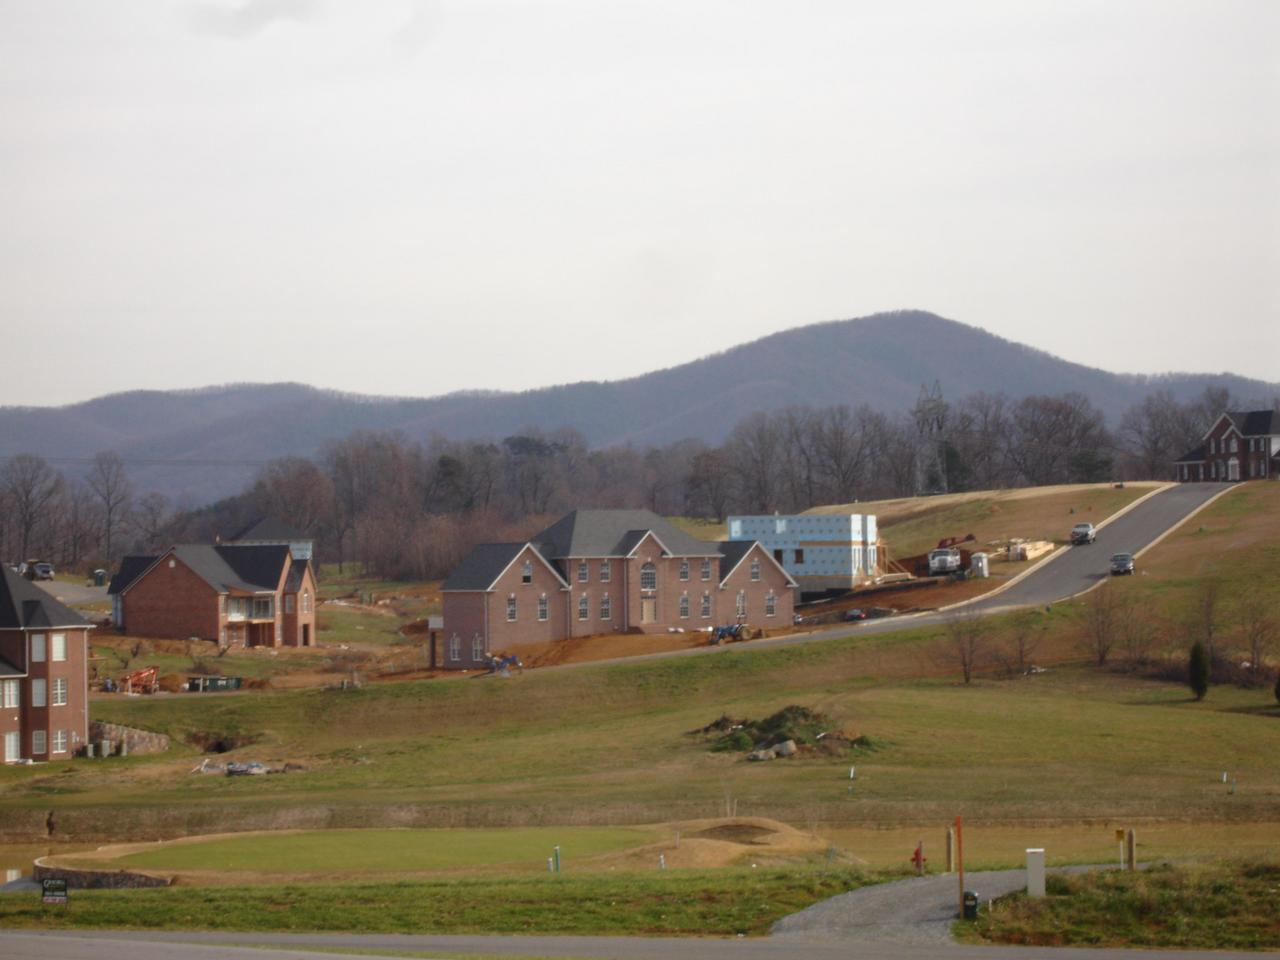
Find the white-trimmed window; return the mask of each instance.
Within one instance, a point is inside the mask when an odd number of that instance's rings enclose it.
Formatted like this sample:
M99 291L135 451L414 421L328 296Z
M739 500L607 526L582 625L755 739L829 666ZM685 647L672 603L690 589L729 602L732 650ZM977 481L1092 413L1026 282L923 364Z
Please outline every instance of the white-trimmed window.
M711 560L708 558L704 558L701 562L701 580L706 582L711 580Z
M578 582L583 583L589 582L589 566L587 560L580 560L577 565L577 576Z
M273 598L269 597L255 597L252 602L253 606L253 619L269 619L274 617L274 609Z
M657 585L656 574L656 566L651 562L647 562L641 566L640 579L640 586L642 590L656 590Z
M747 610L747 600L745 590L740 590L737 595L736 602L736 613L738 617L745 617Z
M43 707L47 706L47 684L45 679L41 678L31 680L32 700L32 707Z
M67 752L68 740L67 732L64 728L53 732L52 743L52 753L63 753Z
M15 679L8 679L0 682L0 707L7 708L21 708L21 689L20 682Z
M765 613L767 617L772 617L776 615L776 597L774 592L770 591L765 598Z
M31 735L32 755L43 755L47 754L47 731L43 730L33 730Z
M65 633L54 633L50 635L50 659L53 661L66 661L67 657L67 645Z
M42 633L31 634L31 658L32 662L44 662L46 659L46 635Z
M517 619L517 601L514 594L508 597L506 607L506 618L508 622L515 622Z
M761 565L758 557L753 557L750 564L750 577L751 581L755 582L760 580L761 570Z
M704 592L702 596L700 608L700 614L703 619L709 619L712 614L712 602L710 592Z
M309 614L312 612L312 599L309 591L303 591L302 596L302 613Z
M584 593L580 595L578 603L578 620L583 621L588 620L590 615L590 602L588 594Z
M52 682L52 696L51 705L56 706L63 706L67 704L68 692L68 680L65 678L55 678Z
M609 560L600 560L599 577L599 581L602 583L609 583L611 580L611 568Z
M1238 439L1233 436L1230 441L1230 452L1234 453L1238 451Z
M451 636L449 644L449 656L452 661L460 661L461 644L460 637L456 634Z
M682 581L688 581L690 576L689 560L681 560L679 568L679 579Z
M538 598L537 607L537 618L539 622L548 620L548 599L544 593Z
M611 620L611 598L607 592L601 596L599 612L600 619L606 621Z
M525 584L530 584L532 581L532 574L533 568L531 560L526 560L523 565L522 569L521 582Z
M679 617L686 620L689 616L690 610L690 604L688 594L684 594L680 597L679 604Z
M473 637L472 646L472 660L477 661L481 660L483 656L483 641L481 637L477 635Z

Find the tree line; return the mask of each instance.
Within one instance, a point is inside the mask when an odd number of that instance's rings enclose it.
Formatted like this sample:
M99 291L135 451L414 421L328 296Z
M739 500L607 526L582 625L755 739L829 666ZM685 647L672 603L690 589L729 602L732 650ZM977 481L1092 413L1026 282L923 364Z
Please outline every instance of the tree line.
M161 494L134 491L124 461L113 450L97 453L82 476L69 477L40 457L23 453L0 463L0 559L49 559L69 568L111 567L124 552L155 551L171 543L224 538L259 516L276 516L314 539L324 561L355 565L372 574L401 579L433 579L446 575L476 542L525 538L570 508L646 507L657 513L721 520L730 513L798 512L813 506L946 492L1121 479L1169 479L1173 459L1197 443L1220 412L1233 406L1227 391L1211 389L1192 402L1179 402L1167 392L1152 393L1108 428L1103 413L1080 393L1012 398L997 392L976 392L949 402L936 386L923 389L913 409L893 414L861 406L795 407L743 416L719 446L692 439L642 450L626 445L591 450L577 431L530 429L498 441L412 440L395 433L358 432L326 445L315 459L285 456L268 462L244 492L203 508L176 511Z

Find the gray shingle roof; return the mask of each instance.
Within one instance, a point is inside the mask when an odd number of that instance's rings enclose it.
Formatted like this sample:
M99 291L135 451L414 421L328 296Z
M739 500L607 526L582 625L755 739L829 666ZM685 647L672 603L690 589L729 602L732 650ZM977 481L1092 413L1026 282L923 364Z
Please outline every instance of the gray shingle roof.
M533 542L547 559L554 561L569 558L627 556L646 532L652 531L673 556L713 556L717 554L716 544L697 540L649 510L578 510L568 514L533 538Z
M155 562L157 556L135 555L128 555L123 558L118 570L111 580L108 586L108 594L113 595L121 593L139 576Z
M496 579L525 547L526 543L491 543L476 545L442 585L441 590L474 591L488 590Z
M1243 436L1263 436L1280 434L1280 418L1273 409L1247 411L1228 411L1227 415Z
M0 678L13 677L21 677L26 675L23 672L2 658L0 658Z
M49 628L79 626L90 626L89 618L59 602L39 587L23 578L6 566L0 566L0 629Z
M301 560L295 559L292 564L287 578L284 589L286 593L297 593L301 589L305 573L309 565L309 561L305 559Z
M1203 461L1206 457L1207 451L1207 444L1203 443L1198 446L1177 459L1175 463Z
M251 523L228 539L228 543L245 541L293 542L311 539L294 528L275 518L261 518Z
M171 548L178 558L219 593L233 591L255 593L276 590L289 551L286 545L232 545L180 544Z
M720 567L720 578L722 582L742 560L757 541L721 541L716 544L722 557Z

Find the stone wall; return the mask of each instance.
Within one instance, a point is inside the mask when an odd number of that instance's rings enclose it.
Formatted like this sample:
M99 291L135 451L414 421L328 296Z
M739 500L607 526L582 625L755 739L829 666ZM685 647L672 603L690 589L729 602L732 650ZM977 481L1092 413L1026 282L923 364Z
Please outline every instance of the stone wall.
M33 878L37 883L45 879L64 879L69 889L135 888L170 886L170 878L123 870L106 870L72 869L48 865L41 860L35 860L33 870Z
M96 720L89 723L89 738L92 743L99 743L103 741L111 741L118 753L121 743L127 744L129 754L141 754L165 752L169 748L170 738L165 735Z

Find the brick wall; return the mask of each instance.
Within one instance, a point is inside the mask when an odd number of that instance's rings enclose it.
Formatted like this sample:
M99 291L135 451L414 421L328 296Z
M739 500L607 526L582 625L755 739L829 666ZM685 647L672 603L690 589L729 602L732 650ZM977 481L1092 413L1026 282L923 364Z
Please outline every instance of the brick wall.
M219 636L218 595L211 586L174 556L161 558L150 570L131 585L123 595L124 631L134 636L180 639L191 637L217 641Z

